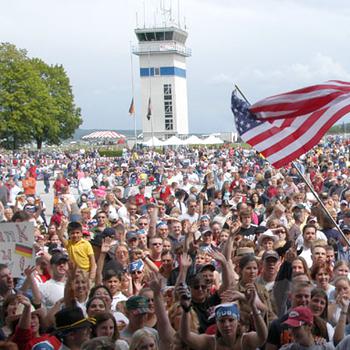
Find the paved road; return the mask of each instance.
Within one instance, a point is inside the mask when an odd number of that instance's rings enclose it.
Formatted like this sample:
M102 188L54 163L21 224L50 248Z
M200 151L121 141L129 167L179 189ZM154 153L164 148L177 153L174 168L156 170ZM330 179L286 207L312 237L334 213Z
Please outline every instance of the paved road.
M37 182L37 195L41 197L46 206L46 211L45 211L47 219L48 223L49 222L52 215L53 210L54 194L53 188L52 186L54 181L50 181L50 189L49 193L45 193L45 187L43 181L41 181L41 180ZM75 195L77 198L78 194L78 193L76 188L71 188L71 193Z

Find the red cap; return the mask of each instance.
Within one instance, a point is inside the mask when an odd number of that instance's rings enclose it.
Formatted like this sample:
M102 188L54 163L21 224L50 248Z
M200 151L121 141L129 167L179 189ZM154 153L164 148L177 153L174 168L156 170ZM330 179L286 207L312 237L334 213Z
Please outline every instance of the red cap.
M313 325L313 315L311 311L308 307L300 306L293 308L289 313L288 319L284 322L283 323L283 324L293 328L302 326L306 324L311 325Z

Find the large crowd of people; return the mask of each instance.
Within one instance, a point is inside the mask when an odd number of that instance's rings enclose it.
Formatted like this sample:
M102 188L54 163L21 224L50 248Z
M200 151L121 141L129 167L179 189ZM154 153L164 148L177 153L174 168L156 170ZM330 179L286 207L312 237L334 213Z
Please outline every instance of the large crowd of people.
M124 149L121 157L100 157L98 150L4 153L0 157L0 219L1 223L32 222L34 226L33 265L25 267L22 276L14 278L8 265L0 260L0 349L38 350L43 349L116 349L129 350L178 349L291 350L350 349L350 248L347 241L350 237L350 140L338 137L329 137L297 161L298 170L303 173L341 230L342 235L293 166L275 169L252 149L229 145L212 148L169 148L159 152L148 148L135 150Z

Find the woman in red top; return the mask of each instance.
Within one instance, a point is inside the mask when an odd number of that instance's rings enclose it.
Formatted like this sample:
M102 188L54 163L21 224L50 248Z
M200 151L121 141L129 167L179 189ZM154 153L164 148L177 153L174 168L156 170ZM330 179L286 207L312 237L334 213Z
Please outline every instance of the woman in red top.
M55 192L55 196L57 196L61 195L64 188L68 187L69 184L68 183L66 179L64 178L62 173L59 173L53 185Z

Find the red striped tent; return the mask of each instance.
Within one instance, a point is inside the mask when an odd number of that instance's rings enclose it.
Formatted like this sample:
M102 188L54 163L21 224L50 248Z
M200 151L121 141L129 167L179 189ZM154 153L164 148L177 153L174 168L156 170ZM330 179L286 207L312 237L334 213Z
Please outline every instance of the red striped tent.
M126 138L125 135L119 133L114 131L97 131L90 134L83 136L82 139L87 140L98 139L96 140L111 139L116 140L120 139L124 139Z

